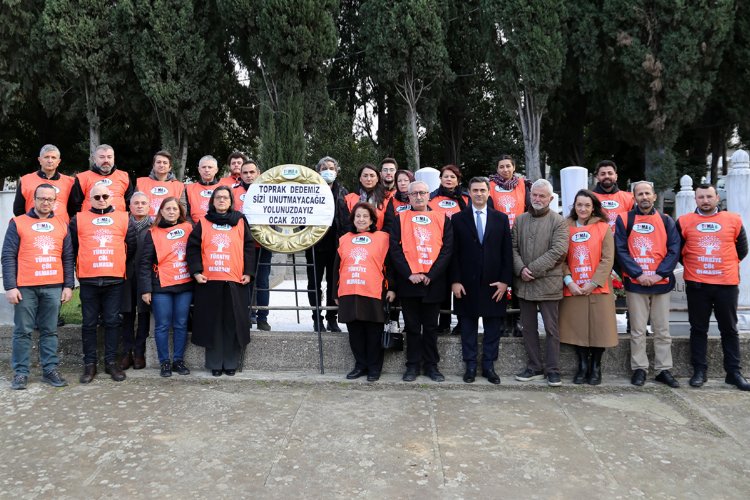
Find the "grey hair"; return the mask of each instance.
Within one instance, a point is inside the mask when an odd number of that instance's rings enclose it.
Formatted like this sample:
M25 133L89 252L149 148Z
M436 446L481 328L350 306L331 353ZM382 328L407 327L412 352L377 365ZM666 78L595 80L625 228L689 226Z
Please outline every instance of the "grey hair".
M420 180L416 180L412 182L411 182L408 187L408 192L413 192L413 189L416 184L423 184L427 189L429 192L429 185L424 181Z
M324 156L324 157L320 159L316 165L315 171L320 172L320 168L326 163L331 161L334 165L337 172L341 171L340 170L339 164L337 160L332 157L328 156Z
M101 144L95 148L94 153L95 155L98 151L103 150L110 150L114 151L114 148L111 146L107 144Z
M214 163L214 167L215 165L218 169L218 162L214 156L210 155L206 155L202 157L201 157L198 163L199 167L204 161L210 161Z
M553 186L548 180L541 178L537 180L532 184L531 189L538 188L545 188L549 193L551 197L554 193Z
M137 196L142 196L150 200L150 197L145 193L141 191L137 191L132 194L131 199Z
M40 157L44 156L44 154L51 151L55 151L59 154L62 154L61 153L58 147L52 144L47 144L42 147L40 151L39 156Z

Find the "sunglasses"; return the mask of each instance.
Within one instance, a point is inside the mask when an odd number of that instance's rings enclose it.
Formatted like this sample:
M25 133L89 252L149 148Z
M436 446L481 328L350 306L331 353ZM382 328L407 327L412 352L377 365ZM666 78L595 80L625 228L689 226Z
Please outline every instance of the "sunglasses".
M106 194L102 194L104 195L93 195L92 198L97 201L104 200L108 200L110 197L110 195Z

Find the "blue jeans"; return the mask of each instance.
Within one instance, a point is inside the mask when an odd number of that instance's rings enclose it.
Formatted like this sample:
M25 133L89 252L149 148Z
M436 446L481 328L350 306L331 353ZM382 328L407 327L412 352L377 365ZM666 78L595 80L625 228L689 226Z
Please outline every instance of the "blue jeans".
M59 361L57 354L58 341L57 330L57 322L60 305L62 286L57 287L19 287L22 299L14 308L14 325L12 344L12 367L15 374L28 376L30 371L30 356L32 345L32 334L36 325L39 330L39 350L40 362L45 373L56 369Z
M122 299L122 292L123 282L114 284L101 286L91 284L81 283L80 290L80 295L82 311L82 339L84 359L84 364L97 364L97 325L99 316L101 312L105 334L105 348L104 359L105 363L116 362L118 345L121 334L121 325L120 310Z
M272 252L262 247L255 249L255 262L262 264L258 267L254 282L248 286L251 305L268 306L270 301L269 280L271 268L270 264L272 256ZM251 309L251 319L256 318L260 321L267 321L269 310L257 310ZM255 294L255 301L253 301L253 291L256 286L258 289Z
M169 331L171 326L173 333L173 361L179 361L184 359L184 353L187 340L187 329L188 315L192 298L192 290L179 293L152 293L152 311L155 323L154 333L158 356L160 364L170 361L169 350Z

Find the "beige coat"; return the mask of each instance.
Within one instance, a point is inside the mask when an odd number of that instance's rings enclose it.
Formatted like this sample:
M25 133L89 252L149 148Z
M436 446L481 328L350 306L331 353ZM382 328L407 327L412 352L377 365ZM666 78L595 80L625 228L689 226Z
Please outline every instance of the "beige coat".
M603 242L601 259L595 270L592 280L598 284L609 283L610 294L591 294L587 296L574 296L564 297L560 305L558 326L559 325L560 342L587 347L612 347L617 345L618 341L616 326L615 307L615 299L610 276L614 260L615 251L613 233L607 229ZM586 224L608 223L597 218L592 217ZM563 271L564 275L570 274L569 264L567 260L563 265ZM569 227L575 227L576 223L573 219L567 219Z
M517 216L512 231L514 278L513 291L518 297L531 301L553 301L562 299L562 283L563 279L562 266L566 256L568 247L568 226L563 217L555 212L548 210L542 216L534 216L532 210ZM535 279L527 282L522 280L520 276L524 266L531 271Z

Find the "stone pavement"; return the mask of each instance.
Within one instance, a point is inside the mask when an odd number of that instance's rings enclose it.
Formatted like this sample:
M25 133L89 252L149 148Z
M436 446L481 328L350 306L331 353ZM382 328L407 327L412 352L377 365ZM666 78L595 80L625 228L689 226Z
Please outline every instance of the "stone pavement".
M469 386L453 374L441 385L422 377L414 384L403 383L397 374L387 375L377 383L349 382L340 374L246 372L217 380L198 368L188 377L159 378L156 370L128 371L128 381L116 384L101 373L92 384L57 389L41 384L35 372L27 391L11 391L7 374L0 378L0 497L9 498L427 498L747 498L750 487L750 397L714 378L704 388L672 390L649 381L643 389L632 388L625 379L605 378L605 385L597 387L565 385L554 390L543 383L519 384L504 376L502 386L493 386L482 379ZM64 372L69 381L77 381L78 371Z

